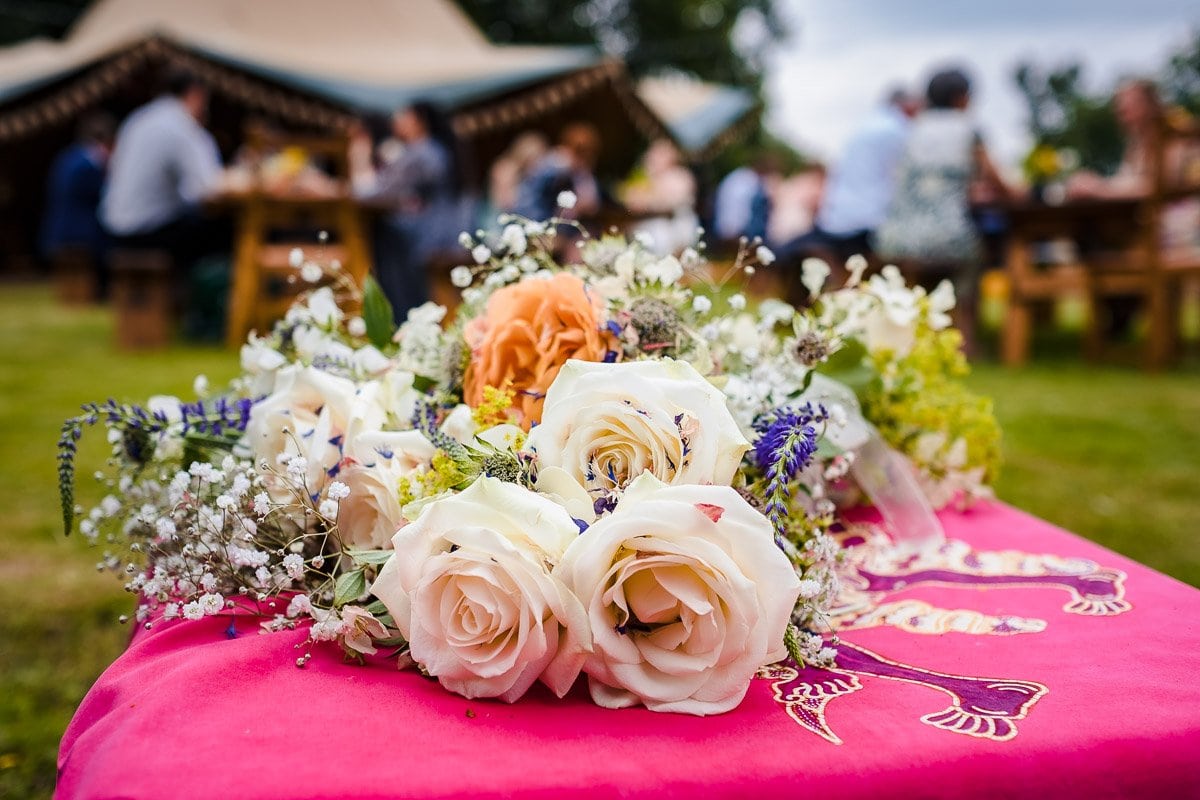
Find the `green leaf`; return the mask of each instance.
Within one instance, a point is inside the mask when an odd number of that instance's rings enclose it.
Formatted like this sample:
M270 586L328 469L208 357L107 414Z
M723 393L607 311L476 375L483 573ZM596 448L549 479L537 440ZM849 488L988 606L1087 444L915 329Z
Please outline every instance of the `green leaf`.
M376 599L366 606L366 610L373 615L377 617L384 614L388 613L387 607L385 605L381 600Z
M351 550L345 552L357 563L363 565L381 565L387 562L393 554L393 551L375 550Z
M367 276L363 286L363 319L366 325L368 339L375 347L382 349L390 344L394 333L393 310L391 305L378 283L372 276Z
M435 387L437 382L433 379L422 375L414 375L413 382L413 387L416 391L424 393Z
M339 607L355 600L366 591L366 578L363 569L358 569L342 574L337 580L334 591L334 605Z
M374 644L379 647L387 649L394 648L402 648L408 644L407 640L401 636L391 637L391 638L374 640Z
M192 431L184 435L181 463L185 468L193 462L220 464L224 457L233 450L238 438L230 437L217 437Z
M834 445L827 437L823 437L819 440L815 455L817 459L823 460L827 460L845 452L844 449Z
M838 351L831 356L827 361L816 368L818 372L842 383L851 389L861 399L864 392L878 376L868 359L868 355L865 345L857 339L848 339Z

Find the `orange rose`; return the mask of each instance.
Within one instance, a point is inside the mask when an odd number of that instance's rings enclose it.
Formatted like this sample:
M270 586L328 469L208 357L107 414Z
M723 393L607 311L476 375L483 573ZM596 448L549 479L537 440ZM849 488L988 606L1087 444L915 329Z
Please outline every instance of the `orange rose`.
M466 341L472 350L471 362L464 380L465 402L476 407L482 402L484 387L507 387L517 391L514 407L521 413L521 425L527 430L540 419L545 393L564 363L571 358L594 362L602 361L608 348L608 337L600 328L602 301L587 291L583 281L574 275L560 273L547 280L528 279L496 291L488 300L485 314L469 323L465 330Z

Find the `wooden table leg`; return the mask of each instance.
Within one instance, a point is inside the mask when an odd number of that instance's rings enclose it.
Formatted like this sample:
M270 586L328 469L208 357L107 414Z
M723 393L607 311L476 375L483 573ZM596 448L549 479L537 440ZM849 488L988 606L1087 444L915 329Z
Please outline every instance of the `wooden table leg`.
M1023 365L1028 359L1032 320L1029 302L1023 293L1022 279L1031 269L1029 245L1023 236L1013 230L1007 246L1005 270L1009 283L1009 294L1001 347L1002 362L1007 366L1013 367Z

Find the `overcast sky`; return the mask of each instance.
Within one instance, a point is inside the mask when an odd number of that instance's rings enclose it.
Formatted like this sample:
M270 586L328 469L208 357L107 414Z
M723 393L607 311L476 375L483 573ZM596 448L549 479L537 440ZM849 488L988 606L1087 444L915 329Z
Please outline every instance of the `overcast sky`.
M1025 130L1024 105L1011 77L1016 62L1028 57L1043 65L1078 59L1085 64L1085 80L1093 87L1106 86L1122 75L1152 73L1164 62L1166 54L1187 41L1191 29L1200 29L1200 3L1195 0L871 0L777 0L781 10L792 25L793 35L770 59L768 72L769 126L786 139L825 159L835 158L845 140L889 85L899 82L921 91L933 67L954 62L968 67L974 79L973 110L990 148L1003 162L1016 162L1028 146Z

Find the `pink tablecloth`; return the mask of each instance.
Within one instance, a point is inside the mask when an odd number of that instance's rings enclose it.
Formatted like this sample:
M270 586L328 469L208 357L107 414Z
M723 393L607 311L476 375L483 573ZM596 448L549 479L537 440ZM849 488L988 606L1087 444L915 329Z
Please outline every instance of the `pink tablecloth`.
M235 619L236 637L228 637L229 618L167 624L139 635L87 695L61 742L58 794L65 798L586 797L950 797L1200 797L1200 592L1001 504L991 504L966 514L943 515L950 542L933 559L899 564L857 555L836 671L779 669L755 682L742 706L725 716L696 718L636 710L608 711L589 704L581 686L563 702L538 689L517 705L459 699L414 672L343 664L334 649L318 649L305 670L293 666L302 633L259 635L251 619Z

